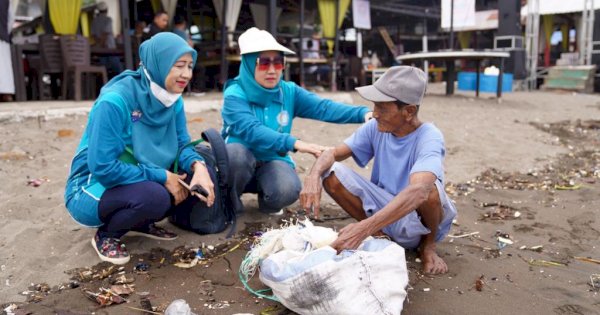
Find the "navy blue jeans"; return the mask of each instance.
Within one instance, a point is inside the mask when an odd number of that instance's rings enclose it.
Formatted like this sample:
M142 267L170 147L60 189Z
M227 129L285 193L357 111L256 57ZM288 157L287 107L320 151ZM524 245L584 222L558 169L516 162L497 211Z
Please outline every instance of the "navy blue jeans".
M98 211L100 219L104 224L98 230L101 237L108 237L119 238L132 229L138 229L161 220L166 217L171 206L171 199L170 194L164 186L155 182L147 181L137 183L114 187L105 191L102 196L98 205Z
M260 211L267 213L274 213L291 204L298 200L301 189L301 183L299 178L294 169L287 163L283 161L277 160L265 162L257 161L252 152L243 145L238 143L227 144L227 148L230 165L230 182L233 186L232 192L239 197L244 193L257 193ZM239 204L237 209L244 209L238 197L237 201Z

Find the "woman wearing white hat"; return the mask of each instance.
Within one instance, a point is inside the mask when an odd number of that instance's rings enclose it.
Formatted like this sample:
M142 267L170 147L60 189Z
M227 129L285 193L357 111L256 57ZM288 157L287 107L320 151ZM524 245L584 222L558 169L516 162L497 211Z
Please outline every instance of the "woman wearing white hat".
M301 117L336 123L363 123L370 117L371 113L367 107L342 104L327 100L305 90L294 83L282 80L282 73L285 67L285 54L294 54L294 52L279 44L269 32L252 27L239 37L239 45L241 52L241 64L238 76L226 83L224 93L224 103L222 113L224 123L222 134L228 144L233 190L239 197L244 192L258 193L260 211L267 213L278 213L282 208L291 204L298 199L301 188L301 183L295 171L295 164L288 154L289 151L308 153L318 157L325 148L320 145L302 141L291 135L293 117ZM236 209L240 210L244 207L238 197Z

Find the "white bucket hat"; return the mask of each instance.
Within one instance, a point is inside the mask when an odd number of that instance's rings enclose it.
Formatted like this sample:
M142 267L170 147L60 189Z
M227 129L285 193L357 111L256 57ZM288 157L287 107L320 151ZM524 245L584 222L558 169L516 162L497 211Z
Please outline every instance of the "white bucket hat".
M252 27L239 36L238 42L240 48L240 52L242 55L244 54L265 51L280 51L286 54L295 54L295 52L278 43L274 37L268 32L263 30L259 30L257 27Z

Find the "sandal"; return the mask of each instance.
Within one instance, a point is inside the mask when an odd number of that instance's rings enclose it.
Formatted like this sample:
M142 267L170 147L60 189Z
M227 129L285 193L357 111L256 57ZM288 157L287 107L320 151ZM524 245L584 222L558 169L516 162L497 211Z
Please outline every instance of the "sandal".
M169 241L177 239L178 235L175 233L167 230L154 224L151 224L146 227L141 229L132 230L128 232L129 235L134 236L141 236L157 240Z
M125 264L130 261L130 256L124 244L121 243L120 239L107 237L100 238L97 232L96 235L92 238L91 242L93 247L102 261L106 261L115 264L120 265Z

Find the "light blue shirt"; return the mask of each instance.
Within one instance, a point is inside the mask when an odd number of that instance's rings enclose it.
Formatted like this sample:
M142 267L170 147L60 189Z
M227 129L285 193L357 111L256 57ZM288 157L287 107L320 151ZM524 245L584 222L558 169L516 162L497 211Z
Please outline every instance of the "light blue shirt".
M397 137L390 133L378 132L377 123L374 119L362 126L344 142L352 149L353 158L359 166L364 167L374 158L373 169L370 181L392 194L396 195L408 186L410 174L421 172L430 172L434 174L443 186L443 161L445 154L443 134L432 123L424 123L411 133L403 137Z

